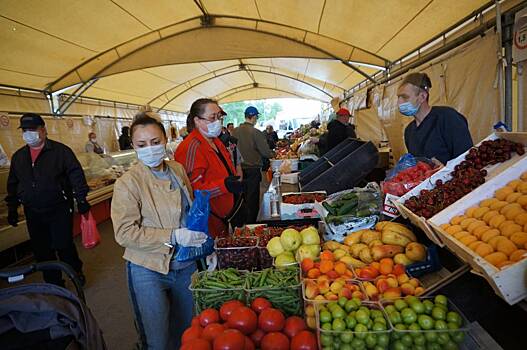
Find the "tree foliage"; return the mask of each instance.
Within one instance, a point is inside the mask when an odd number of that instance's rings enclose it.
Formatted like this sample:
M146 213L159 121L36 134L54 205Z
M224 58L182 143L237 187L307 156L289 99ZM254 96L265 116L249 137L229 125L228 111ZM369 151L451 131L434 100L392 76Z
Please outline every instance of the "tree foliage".
M256 107L260 113L259 120L267 121L268 120L274 120L277 114L282 110L282 106L276 102L270 103L264 100L259 100L255 101L245 101L222 104L221 106L227 115L224 119L224 126L231 122L235 124L235 126L239 125L244 122L245 118L244 116L244 112L247 107L252 106Z

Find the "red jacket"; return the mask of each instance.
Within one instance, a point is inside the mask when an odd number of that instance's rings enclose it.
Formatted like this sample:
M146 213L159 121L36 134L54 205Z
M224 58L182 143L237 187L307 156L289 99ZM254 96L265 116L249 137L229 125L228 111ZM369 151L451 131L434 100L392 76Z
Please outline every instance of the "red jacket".
M224 218L230 213L234 205L234 196L226 188L224 184L225 179L229 174L222 161L198 129L194 129L177 148L174 155L175 160L182 164L185 168L192 185L193 190L209 190L211 193L211 210L215 215L210 214L209 221L209 230L213 237L228 235L228 229L224 223L214 215ZM218 138L214 138L213 142L226 160L231 170L232 174L236 174L229 152Z

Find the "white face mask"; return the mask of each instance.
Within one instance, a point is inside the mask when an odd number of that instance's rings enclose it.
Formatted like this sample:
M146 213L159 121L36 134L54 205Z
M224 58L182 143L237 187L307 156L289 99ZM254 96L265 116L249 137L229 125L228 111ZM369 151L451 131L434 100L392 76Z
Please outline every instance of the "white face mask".
M135 148L137 155L138 159L145 165L151 168L155 167L161 164L163 160L166 156L166 150L164 144L157 145L140 148Z
M90 140L92 143L96 143L97 141L97 139L95 138L91 138Z
M41 141L40 139L39 132L37 131L24 131L23 134L23 138L26 143L27 144L31 147L33 147L37 146L40 142Z
M207 131L203 131L201 128L200 130L204 135L205 136L211 138L218 137L221 133L222 128L222 124L220 120L217 120L213 122L206 125Z

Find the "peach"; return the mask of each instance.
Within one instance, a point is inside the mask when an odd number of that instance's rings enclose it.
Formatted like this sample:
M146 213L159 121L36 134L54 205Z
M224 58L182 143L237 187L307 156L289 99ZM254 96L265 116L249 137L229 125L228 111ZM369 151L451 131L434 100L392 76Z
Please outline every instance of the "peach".
M329 281L321 281L317 283L320 293L321 294L325 294L330 291L330 286Z
M338 293L338 296L341 297L345 297L347 299L351 299L352 297L352 291L350 289L346 288L342 288Z
M331 279L336 279L340 276L339 275L336 271L332 270L331 270L326 273L326 275Z
M420 281L416 278L411 278L409 281L410 284L414 286L414 288L416 288L420 286Z
M392 258L384 258L380 260L380 264L388 264L392 266L394 265L394 262Z
M301 267L303 272L305 273L314 268L314 262L313 260L309 258L306 258L302 260Z
M381 269L380 268L380 263L375 261L371 263L370 266L377 270Z
M313 279L314 279L318 278L321 274L320 270L317 268L311 268L307 273L307 277Z
M331 292L329 292L324 295L326 299L327 300L332 301L336 301L338 300L338 296L335 294Z
M390 288L383 293L383 297L384 299L393 300L401 297L401 289L397 287L398 288Z
M387 280L385 279L380 279L376 281L376 286L380 293L384 293L386 290L390 288L390 285L389 285Z
M364 285L366 293L371 300L377 300L379 295L379 292L377 288L370 282L365 282Z
M347 269L344 275L345 277L349 278L353 278L355 277L352 271L348 269Z
M386 279L387 282L390 288L395 288L399 286L397 279L390 277Z
M323 281L329 281L329 277L325 275L322 275L317 278L317 282L319 282L319 283Z
M336 262L334 265L334 270L341 276L345 274L348 269L347 268L346 264L345 264L342 262Z
M311 317L315 317L315 312L314 305L310 303L305 308L305 312L306 316Z
M326 301L326 298L324 297L325 296L320 294L318 295L313 299L316 301Z
M402 294L407 295L414 295L415 291L415 287L412 284L408 283L403 283L400 288L401 288L401 290Z
M405 273L405 266L401 264L396 264L393 269L393 273L397 276Z
M352 298L358 298L362 300L366 298L365 297L363 293L364 292L358 291L354 291L352 294Z
M346 279L343 277L340 277L336 278L334 282L338 282L342 284L343 285L347 284L346 283Z
M402 274L397 277L397 282L398 280L399 285L401 285L405 283L409 282L410 279L408 275L405 273L406 274Z
M317 326L316 322L316 318L314 317L309 316L307 317L306 318L306 323L307 327L313 330L315 330Z
M333 282L330 287L331 292L338 294L343 288L343 284L339 282Z
M321 293L317 285L313 282L308 282L308 284L306 284L305 291L305 295L307 299L312 299Z
M415 294L415 296L419 296L423 294L425 291L426 290L422 287L419 287L415 288L414 296Z

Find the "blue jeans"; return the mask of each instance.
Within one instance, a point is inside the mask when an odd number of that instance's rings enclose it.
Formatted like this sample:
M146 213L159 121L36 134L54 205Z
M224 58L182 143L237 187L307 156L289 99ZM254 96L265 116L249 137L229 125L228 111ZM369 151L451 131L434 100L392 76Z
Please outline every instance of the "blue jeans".
M167 276L127 261L127 274L130 299L134 310L135 318L143 349L165 350L170 349L179 349L181 337L185 329L190 326L193 314L193 303L192 292L188 289L191 280L191 276L196 269L196 264L192 264L180 270L170 270Z

